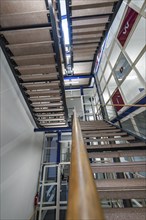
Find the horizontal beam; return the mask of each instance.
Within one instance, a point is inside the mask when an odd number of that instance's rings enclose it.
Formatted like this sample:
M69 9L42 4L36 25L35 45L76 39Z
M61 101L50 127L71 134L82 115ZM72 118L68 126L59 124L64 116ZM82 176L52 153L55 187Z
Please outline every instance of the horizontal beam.
M11 27L1 28L0 29L1 32L11 31L22 30L27 30L31 29L38 28L50 27L51 25L51 23L47 23L43 24L38 24L30 25L16 26Z
M72 21L81 20L85 20L85 19L89 20L90 19L101 18L105 18L109 17L112 13L109 13L105 14L100 14L85 16L77 16L75 17L71 16Z
M72 131L71 127L60 127L58 128L34 128L34 132L41 132L50 133L65 132L72 132Z
M86 79L94 77L93 76L93 74L89 75L78 75L68 76L64 76L64 80L78 79Z

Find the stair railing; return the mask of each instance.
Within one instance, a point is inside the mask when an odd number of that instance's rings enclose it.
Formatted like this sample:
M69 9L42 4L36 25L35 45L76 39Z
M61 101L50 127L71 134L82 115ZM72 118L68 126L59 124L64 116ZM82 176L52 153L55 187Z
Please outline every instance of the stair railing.
M94 180L86 150L84 144L83 138L80 126L79 121L76 115L76 112L74 111L73 119L72 136L72 142L71 163L70 167L69 188L68 205L66 217L66 220L92 220L90 219L98 220L102 220L104 219L103 212L101 206L99 197L96 186Z

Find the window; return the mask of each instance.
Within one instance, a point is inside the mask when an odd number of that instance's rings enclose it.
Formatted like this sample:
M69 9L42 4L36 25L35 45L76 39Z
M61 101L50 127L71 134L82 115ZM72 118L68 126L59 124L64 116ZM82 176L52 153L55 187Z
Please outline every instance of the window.
M115 44L112 51L111 55L109 59L112 66L113 68L117 60L121 50L120 49L120 48L116 42Z
M108 88L111 96L112 92L113 93L117 86L116 82L113 76L112 76L109 81L108 86Z
M109 77L111 73L111 69L108 63L104 73L105 80L108 81Z
M103 93L103 96L105 103L108 101L109 97L109 93L106 87Z
M126 51L132 61L134 62L138 55L145 45L146 35L146 27L145 29L146 22L144 18L141 18L131 38L127 46L125 51Z
M146 51L136 65L136 67L140 74L146 82Z
M128 76L126 78L122 84L121 87L123 93L127 102L130 103L139 93L140 95L140 90L143 86L138 77L135 71L133 69Z

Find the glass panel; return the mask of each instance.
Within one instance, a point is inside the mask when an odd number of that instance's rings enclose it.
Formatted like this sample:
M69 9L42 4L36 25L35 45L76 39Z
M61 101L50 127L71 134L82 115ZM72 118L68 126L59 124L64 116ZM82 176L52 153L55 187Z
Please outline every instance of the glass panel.
M67 90L65 91L66 97L79 96L80 96L80 90Z
M61 162L69 162L70 161L71 147L71 141L68 142L68 141L61 143Z
M113 48L112 52L109 59L112 66L113 68L117 60L121 50L117 43L115 41L115 44Z
M133 70L132 70L129 75L128 75L124 81L121 86L122 91L125 97L125 98L127 101L128 102L132 101L141 91L141 88L143 88L143 86L138 77L135 71Z
M103 71L107 60L106 55L104 52L103 53L100 65L102 69Z
M124 1L123 2L120 7L120 9L119 9L117 14L112 24L111 29L114 35L115 33L116 35L116 33L120 26L119 27L122 17L123 19L123 14L125 10L125 8L127 5Z
M134 117L136 124L141 134L141 135L146 137L146 122L145 124L146 120L146 111L144 111L139 114L135 116Z
M127 53L132 61L134 62L138 55L145 45L145 33L146 29L145 26L146 22L144 18L142 17L139 22L129 42L125 50L126 50Z
M41 214L41 218L42 220L46 220L50 219L51 220L55 220L56 212L56 210L42 210Z
M51 205L55 205L56 199L57 186L55 185L51 185L47 186L44 186L43 202L44 203L51 203Z
M66 210L60 210L60 220L65 220L66 218Z
M72 97L72 98L69 99L69 97L66 101L68 109L68 113L70 118L71 118L71 116L73 113L74 108L75 108L78 114L78 116L82 116L83 114L82 104L81 101L81 97L77 98L76 97Z
M113 76L112 76L109 81L108 85L109 93L112 94L113 93L117 86L116 82Z
M145 81L146 81L146 51L136 65L136 67L139 72Z
M112 105L111 101L109 101L106 106L107 111L109 119L111 119L111 118L116 116L114 108Z
M44 151L43 163L56 162L57 158L57 146L56 149L52 148L49 149L45 148Z
M110 30L107 37L105 48L106 54L108 58L108 56L110 51L114 40L113 32Z
M102 68L100 66L97 74L98 79L100 80L103 72L102 73Z
M67 182L62 182L61 186L60 197L60 201L67 201L68 199L68 182L66 181Z
M145 0L131 0L130 4L131 3L132 3L136 5L137 7L141 8Z
M127 60L125 56L121 53L118 60L116 65L115 66L113 70L118 80L121 81L124 77L126 75L131 71L131 67Z
M106 87L103 93L103 96L105 103L108 101L109 97L109 93Z
M111 73L111 69L108 63L104 73L105 80L108 81L109 77Z
M102 92L103 91L106 84L106 82L104 76L103 76L100 84L101 88Z
M129 119L123 122L122 123L122 127L127 130L132 131L132 132L135 131L134 127L131 121L131 119Z
M57 180L57 167L46 167L46 169L44 165L45 171L45 180L43 181L48 182L56 182Z

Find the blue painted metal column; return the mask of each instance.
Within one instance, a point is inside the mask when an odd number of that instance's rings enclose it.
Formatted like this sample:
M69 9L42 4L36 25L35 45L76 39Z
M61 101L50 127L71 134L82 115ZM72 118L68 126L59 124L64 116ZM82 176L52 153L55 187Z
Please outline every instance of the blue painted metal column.
M60 144L61 138L61 131L58 131L58 135L57 146L57 163L60 163L60 158L61 146L61 142Z
M99 82L97 85L97 82L98 78L97 80L94 74L94 81L97 93L98 94L99 100L101 106L101 110L103 118L104 119L108 120L109 118L108 119L108 115L105 105L104 100L101 94L101 90Z
M80 90L83 103L83 107L85 120L87 120L85 113L86 113L86 109L84 103L84 96L83 87L81 85Z

